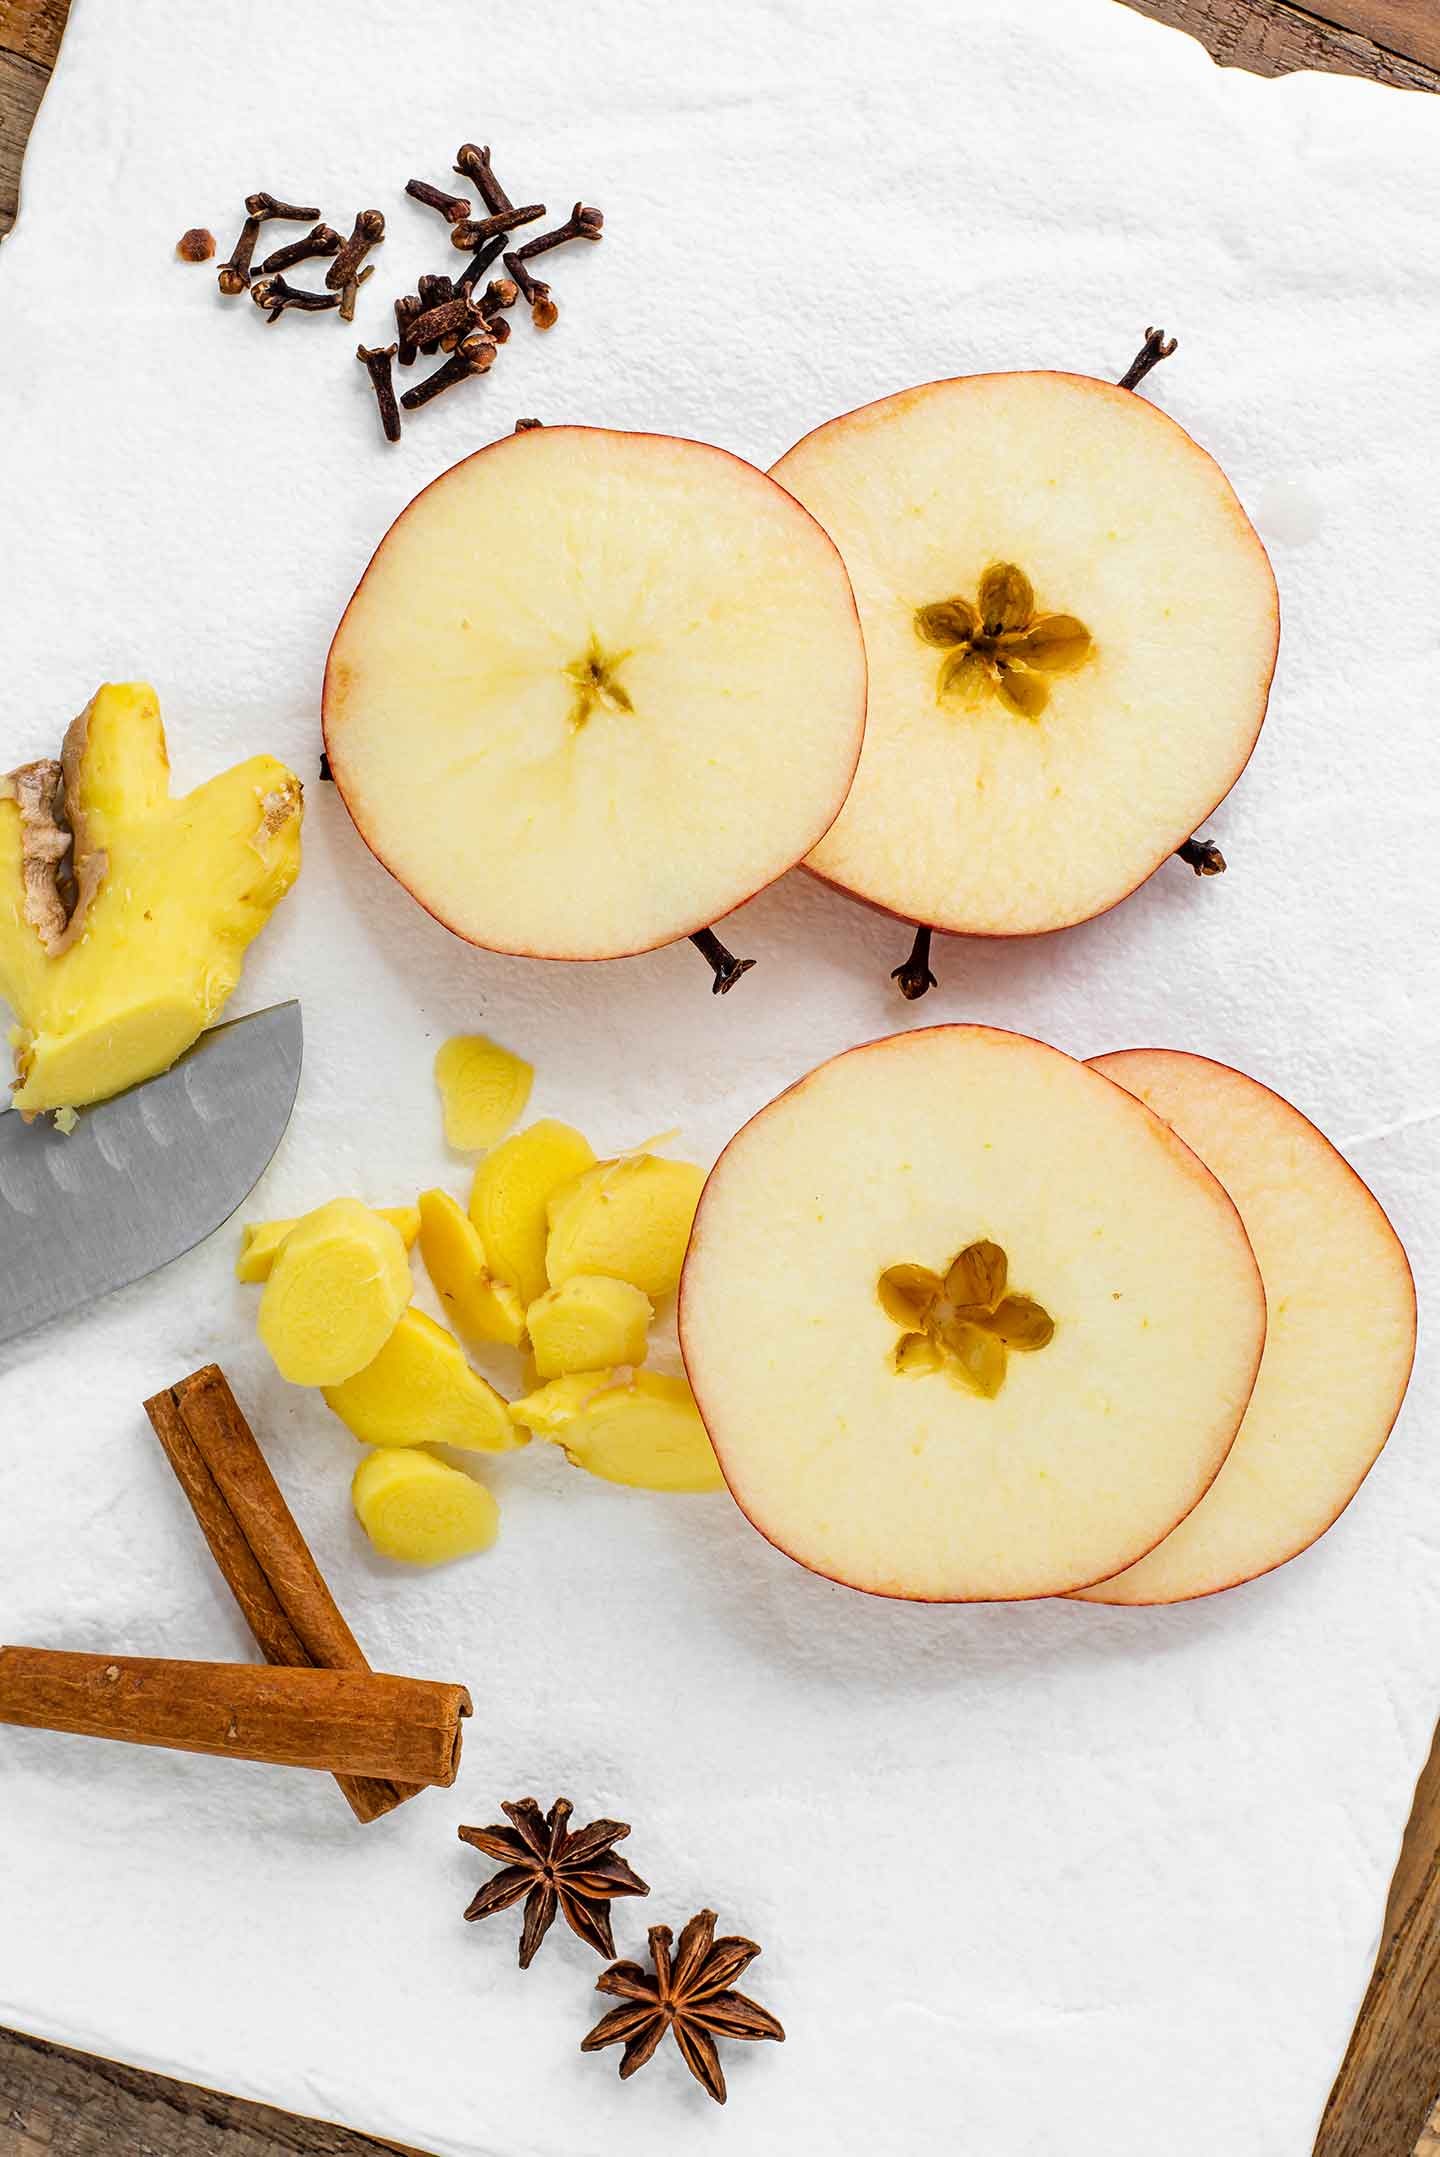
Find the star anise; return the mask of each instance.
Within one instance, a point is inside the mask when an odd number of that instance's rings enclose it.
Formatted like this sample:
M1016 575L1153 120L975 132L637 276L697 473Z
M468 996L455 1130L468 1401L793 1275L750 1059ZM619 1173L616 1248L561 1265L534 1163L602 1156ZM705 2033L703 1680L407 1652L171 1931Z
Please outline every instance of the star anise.
M1044 676L1070 672L1084 663L1093 645L1087 628L1075 616L1036 613L1034 590L1027 575L1013 563L993 563L982 573L975 606L959 595L916 609L913 626L923 641L951 652L938 670L937 699L994 692L1012 711L1034 720L1047 708L1050 691Z
M634 1962L617 1962L597 1979L597 1990L620 1996L627 2004L608 2012L582 2041L581 2051L595 2051L619 2042L625 2046L618 2073L625 2080L651 2059L669 2028L689 2070L718 2104L726 2102L726 2084L714 2038L784 2041L785 2032L776 2018L756 2002L729 1988L760 1951L756 1943L734 1935L715 1939L716 1913L702 1909L682 1930L672 1964L670 1927L660 1924L648 1932L654 1976Z
M464 1913L467 1921L489 1917L526 1898L519 1948L519 1966L528 1968L559 1909L574 1932L603 1956L616 1953L609 1910L613 1896L648 1894L648 1886L612 1848L631 1831L627 1824L604 1818L573 1832L567 1826L573 1807L568 1800L557 1798L546 1815L532 1797L501 1806L512 1826L459 1827L459 1839L503 1863L505 1868L480 1889Z

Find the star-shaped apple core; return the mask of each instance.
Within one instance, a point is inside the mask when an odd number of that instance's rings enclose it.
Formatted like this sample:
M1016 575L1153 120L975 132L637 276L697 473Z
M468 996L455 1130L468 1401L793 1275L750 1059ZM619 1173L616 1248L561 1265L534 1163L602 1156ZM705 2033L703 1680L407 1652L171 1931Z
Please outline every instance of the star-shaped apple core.
M916 633L923 641L947 651L937 677L937 701L995 695L1013 712L1035 721L1045 711L1051 694L1046 676L1072 672L1085 662L1093 647L1087 626L1070 614L1037 614L1033 586L1024 571L1012 563L992 563L981 575L976 604L957 596L919 607L913 616Z
M597 705L613 712L631 713L634 707L629 695L617 678L618 669L628 653L607 654L593 636L588 650L564 669L565 675L574 687L574 699L569 716L572 729L577 732L582 729Z
M966 1389L988 1399L997 1396L1005 1381L1009 1351L1031 1352L1044 1348L1054 1336L1054 1321L1033 1297L1007 1293L1008 1263L1005 1251L993 1241L981 1240L962 1248L943 1275L917 1264L899 1264L883 1271L876 1287L882 1309L903 1330L893 1355L894 1370L905 1376L942 1372Z

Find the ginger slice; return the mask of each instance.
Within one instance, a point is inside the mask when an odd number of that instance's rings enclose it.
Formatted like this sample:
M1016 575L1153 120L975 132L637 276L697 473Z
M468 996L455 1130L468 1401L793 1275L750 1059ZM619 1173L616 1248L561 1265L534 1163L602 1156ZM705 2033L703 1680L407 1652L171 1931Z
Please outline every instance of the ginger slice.
M450 1194L436 1187L419 1195L421 1258L447 1315L466 1337L513 1346L520 1344L525 1330L525 1305L507 1281L494 1278L486 1267L485 1250L471 1220Z
M599 1275L574 1275L558 1287L551 1288L527 1309L526 1320L537 1376L545 1379L617 1365L638 1365L645 1360L648 1328L654 1313L648 1295L624 1281Z
M446 1143L460 1151L483 1151L495 1146L523 1115L533 1083L533 1066L483 1035L459 1035L446 1040L437 1053L433 1070L441 1096Z
M374 1361L343 1383L322 1389L326 1402L361 1442L385 1448L437 1444L478 1451L505 1451L527 1442L525 1432L512 1421L502 1396L471 1367L455 1337L424 1312L407 1307Z
M368 1454L357 1467L352 1484L352 1501L358 1519L375 1548L386 1557L414 1564L435 1565L487 1549L498 1535L499 1511L492 1494L471 1476L418 1447L387 1447Z
M546 1261L550 1284L558 1286L577 1274L600 1274L626 1281L657 1301L677 1286L705 1175L696 1165L639 1153L596 1165L556 1192L549 1204Z
M245 1224L242 1233L242 1247L235 1266L235 1278L242 1283L258 1283L268 1279L281 1244L298 1223L299 1216ZM408 1251L413 1247L419 1233L420 1219L418 1206L372 1208L398 1229Z
M723 1488L723 1478L708 1435L686 1380L640 1370L624 1383L613 1370L562 1377L511 1407L511 1414L538 1434L560 1444L571 1464L608 1481L632 1487L675 1492L704 1492Z
M336 1386L365 1368L380 1352L410 1300L412 1287L408 1254L397 1227L352 1198L335 1199L303 1217L284 1240L263 1291L257 1319L260 1336L282 1376L300 1385Z
M298 779L273 757L255 756L178 799L171 799L164 734L154 691L144 684L108 684L66 733L58 795L48 766L29 766L0 783L0 996L15 1012L16 1106L24 1115L88 1105L166 1069L218 1015L239 980L244 952L299 873L302 791Z
M503 1141L477 1168L470 1197L469 1215L482 1241L487 1266L494 1275L512 1284L526 1306L538 1299L550 1284L546 1272L547 1204L553 1194L596 1162L593 1150L579 1131L555 1119L542 1119Z

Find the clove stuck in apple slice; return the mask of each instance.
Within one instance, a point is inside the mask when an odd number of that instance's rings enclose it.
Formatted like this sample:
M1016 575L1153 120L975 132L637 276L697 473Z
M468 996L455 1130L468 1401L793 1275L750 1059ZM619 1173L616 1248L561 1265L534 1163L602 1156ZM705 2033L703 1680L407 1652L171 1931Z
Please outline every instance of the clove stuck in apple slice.
M324 736L330 770L360 835L383 865L444 925L476 945L507 953L566 960L619 958L692 937L724 992L746 971L710 926L809 855L839 813L858 763L865 720L867 664L854 597L838 549L809 512L775 480L727 452L690 440L585 427L546 426L507 436L447 471L410 504L384 537L345 613L330 648L324 687Z
M1263 723L1278 648L1279 604L1268 556L1219 465L1135 387L1174 343L1153 329L1120 384L1049 371L976 375L922 384L832 420L804 437L772 470L832 534L852 573L870 664L869 714L864 749L849 800L806 864L820 879L917 926L914 948L893 976L910 1000L932 987L931 932L1003 937L1039 934L1083 922L1117 904L1178 851L1201 876L1224 868L1218 849L1192 838L1244 769Z

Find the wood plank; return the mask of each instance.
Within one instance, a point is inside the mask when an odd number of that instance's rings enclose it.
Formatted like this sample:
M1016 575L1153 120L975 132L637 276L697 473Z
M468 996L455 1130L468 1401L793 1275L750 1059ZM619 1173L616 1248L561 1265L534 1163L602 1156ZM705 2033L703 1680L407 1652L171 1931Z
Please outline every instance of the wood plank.
M0 2032L0 2157L421 2157L343 2128L307 2120L59 2048L16 2033Z
M32 61L0 50L0 235L7 231L14 221L18 203L20 171L25 143L49 78L47 70Z
M1206 47L1218 64L1240 67L1265 77L1305 69L1356 75L1399 88L1440 93L1440 27L1435 0L1326 0L1326 14L1368 20L1374 34L1282 0L1120 0L1135 11L1189 33ZM1392 46L1379 41L1380 33L1407 40L1407 46Z
M69 12L70 0L0 0L0 51L25 59L47 71L53 68Z

